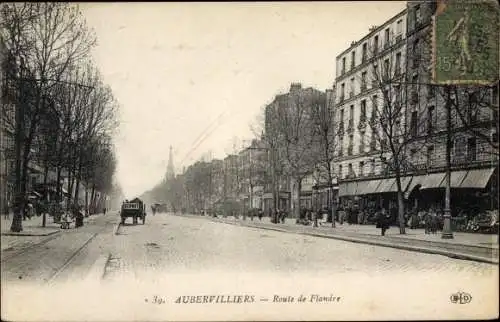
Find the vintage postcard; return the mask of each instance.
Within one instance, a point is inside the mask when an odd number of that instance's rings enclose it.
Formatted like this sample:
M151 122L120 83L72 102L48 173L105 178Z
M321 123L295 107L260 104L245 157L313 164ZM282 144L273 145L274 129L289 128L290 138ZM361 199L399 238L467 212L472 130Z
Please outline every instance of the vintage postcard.
M1 319L7 321L332 321L496 319L499 313L498 162L498 4L490 1L441 1L165 3L4 3L0 5L0 100Z

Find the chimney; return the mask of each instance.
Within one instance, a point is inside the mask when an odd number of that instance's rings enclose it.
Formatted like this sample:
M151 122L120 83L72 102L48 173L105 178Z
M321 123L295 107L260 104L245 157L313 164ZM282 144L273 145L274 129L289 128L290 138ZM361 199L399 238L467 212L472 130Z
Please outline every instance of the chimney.
M290 93L292 93L298 91L302 88L301 83L292 83L290 89Z

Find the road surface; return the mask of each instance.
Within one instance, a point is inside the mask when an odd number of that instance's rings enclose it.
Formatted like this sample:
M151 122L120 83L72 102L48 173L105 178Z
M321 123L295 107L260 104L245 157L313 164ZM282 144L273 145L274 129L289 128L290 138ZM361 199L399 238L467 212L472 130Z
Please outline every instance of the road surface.
M50 302L63 301L70 295L77 300L58 310L47 310L48 304L40 305L45 315L57 319L72 319L76 316L94 320L167 319L185 320L252 319L346 319L423 318L491 317L498 309L498 265L459 260L437 255L426 254L315 237L277 232L213 222L203 218L190 218L166 214L148 215L145 225L123 225L114 236L112 226L119 219L112 215L102 216L93 224L48 242L41 250L25 253L22 257L2 263L2 278L10 288L5 302L9 313L27 320L37 310L22 314L12 309L16 302L29 295L33 302L42 303L50 292ZM50 288L20 287L18 275L22 273L25 285L49 279L76 246L69 246L69 239L80 245L97 232L95 237L53 281ZM108 256L102 281L91 281L86 277L94 263L103 256ZM450 295L463 291L472 296L473 301L466 305L451 304ZM51 248L59 249L57 257Z

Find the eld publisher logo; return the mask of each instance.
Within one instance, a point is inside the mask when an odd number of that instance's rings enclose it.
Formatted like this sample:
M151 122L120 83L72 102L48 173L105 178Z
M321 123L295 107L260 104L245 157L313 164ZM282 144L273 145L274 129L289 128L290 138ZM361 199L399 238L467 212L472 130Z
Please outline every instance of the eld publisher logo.
M469 294L464 292L459 292L452 294L450 297L451 302L457 304L466 304L471 302L472 298L473 297Z

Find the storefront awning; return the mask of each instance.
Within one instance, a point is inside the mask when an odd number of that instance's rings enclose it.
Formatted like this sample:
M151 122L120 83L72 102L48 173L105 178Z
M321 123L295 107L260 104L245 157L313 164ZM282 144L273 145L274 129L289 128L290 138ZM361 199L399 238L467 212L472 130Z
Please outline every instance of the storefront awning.
M463 188L469 188L484 189L488 183L494 171L494 168L490 168L486 169L479 169L469 170L467 174L459 187Z
M450 185L451 188L460 188L462 183L464 179L467 174L467 171L453 171L455 172L451 172ZM440 186L441 188L445 188L446 186L446 173L445 176Z
M422 185L420 189L426 189L439 188L444 179L445 175L445 173L433 173L425 176L423 180Z
M371 194L375 193L377 189L381 182L381 180L371 180L369 181L363 181L358 183L358 193L361 195L367 194Z
M348 196L353 196L359 194L358 191L358 182L348 182L346 183L340 183L339 188L339 197Z
M378 193L390 192L394 191L392 188L393 185L395 185L395 179L393 178L389 179L382 179L380 183L375 192Z

